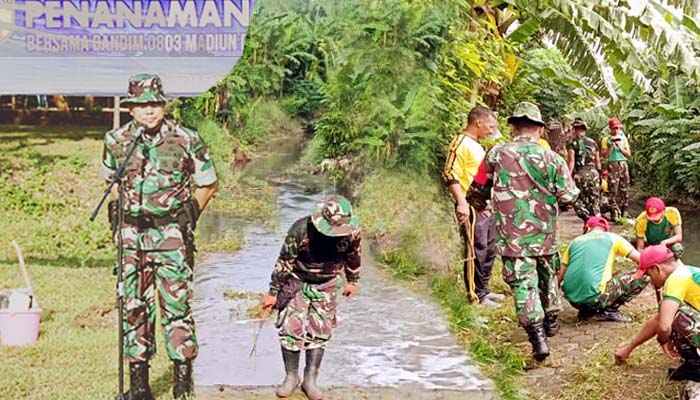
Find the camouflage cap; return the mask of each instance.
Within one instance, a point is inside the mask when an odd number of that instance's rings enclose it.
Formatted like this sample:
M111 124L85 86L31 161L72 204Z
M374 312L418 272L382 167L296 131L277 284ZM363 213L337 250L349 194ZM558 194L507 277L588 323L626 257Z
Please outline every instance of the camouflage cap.
M330 237L348 236L360 228L360 221L358 217L353 215L352 205L344 196L333 195L321 202L317 203L311 216L312 223L320 233Z
M537 105L529 102L521 102L515 106L513 113L507 120L508 123L514 123L520 120L525 119L536 123L542 126L546 126L542 119L540 111Z
M576 118L573 123L572 126L574 128L579 128L588 129L588 124L587 126L586 122L579 118Z
M122 104L127 104L132 103L136 104L141 103L164 103L168 100L165 96L162 87L162 82L159 76L152 74L140 74L132 76L129 80L128 96L119 103Z

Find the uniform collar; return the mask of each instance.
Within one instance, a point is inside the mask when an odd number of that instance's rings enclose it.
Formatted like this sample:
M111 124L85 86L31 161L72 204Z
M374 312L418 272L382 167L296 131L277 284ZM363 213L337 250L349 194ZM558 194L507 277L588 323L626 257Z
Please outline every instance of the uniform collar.
M523 134L525 135L520 135L515 137L514 142L526 142L537 143L539 139L539 138L536 137L531 135Z

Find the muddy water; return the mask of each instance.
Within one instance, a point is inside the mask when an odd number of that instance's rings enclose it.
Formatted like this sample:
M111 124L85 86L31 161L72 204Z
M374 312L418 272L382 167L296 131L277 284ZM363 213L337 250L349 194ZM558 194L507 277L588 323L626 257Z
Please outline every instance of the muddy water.
M323 364L320 380L323 386L333 386L340 397L357 399L357 393L341 397L342 388L367 388L375 391L364 391L366 398L414 398L407 394L427 391L434 394L429 398L445 398L443 393L454 393L459 399L468 392L472 398L489 398L493 390L493 384L483 377L451 335L438 307L425 297L396 282L374 266L370 257L365 256L363 273L357 297L350 301L343 298L339 306L338 326L330 343ZM195 363L195 380L200 397L214 399L220 389L246 387L259 395L272 394L271 388L282 380L283 372L279 344L273 321L269 321L259 330L259 322L250 320L249 309L257 305L257 299L232 299L224 296L224 291L231 290L241 293L266 291L271 271L288 227L297 219L307 214L324 193L309 193L307 185L284 183L279 185L277 223L275 228L253 225L244 226L245 244L239 252L208 254L197 266L194 309L201 351ZM205 234L212 235L225 231L234 221L222 214L211 213L203 223ZM378 395L377 388L392 389L397 396ZM258 350L249 357L256 336ZM237 398L245 398L240 391ZM291 182L301 182L295 177Z

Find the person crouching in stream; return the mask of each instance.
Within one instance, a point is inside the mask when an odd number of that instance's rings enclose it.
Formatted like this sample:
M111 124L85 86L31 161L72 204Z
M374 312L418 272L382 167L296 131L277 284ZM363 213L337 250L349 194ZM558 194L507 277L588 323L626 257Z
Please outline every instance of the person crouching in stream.
M361 264L361 234L359 218L354 215L350 202L342 196L332 196L317 204L312 214L296 221L289 230L272 274L269 291L262 299L263 313L266 317L273 308L279 311L277 322L286 377L276 391L277 396L283 398L293 395L300 382L298 371L301 350L306 351L306 365L301 388L310 400L320 400L325 397L316 382L325 347L332 334L336 321L337 291L344 283L340 275L345 274L344 296L351 297L355 295Z

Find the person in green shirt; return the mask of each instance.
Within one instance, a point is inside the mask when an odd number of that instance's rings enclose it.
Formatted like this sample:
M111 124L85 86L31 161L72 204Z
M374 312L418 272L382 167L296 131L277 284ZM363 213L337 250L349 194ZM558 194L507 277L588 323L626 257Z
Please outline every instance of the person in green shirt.
M645 210L636 219L635 227L636 239L636 247L640 251L647 246L660 244L669 247L674 253L677 259L683 254L683 247L681 243L683 239L682 224L681 216L678 209L674 207L666 207L662 199L655 197L650 197L645 204Z
M610 135L602 138L601 143L601 160L607 160L610 173L608 182L610 194L610 203L612 210L612 219L616 220L621 217L626 217L629 203L628 188L630 184L630 177L629 173L628 160L631 156L631 149L627 138L621 129L621 123L616 117L609 120Z
M572 241L562 256L562 267L559 272L559 279L564 296L579 313L579 320L593 319L603 321L630 322L631 318L619 312L619 307L630 301L644 289L649 282L649 278L644 277L637 279L633 276L634 271L613 277L613 266L616 255L626 257L636 262L639 262L639 252L628 242L619 235L609 232L609 222L603 217L596 216L588 219L585 225L585 234L579 236Z

